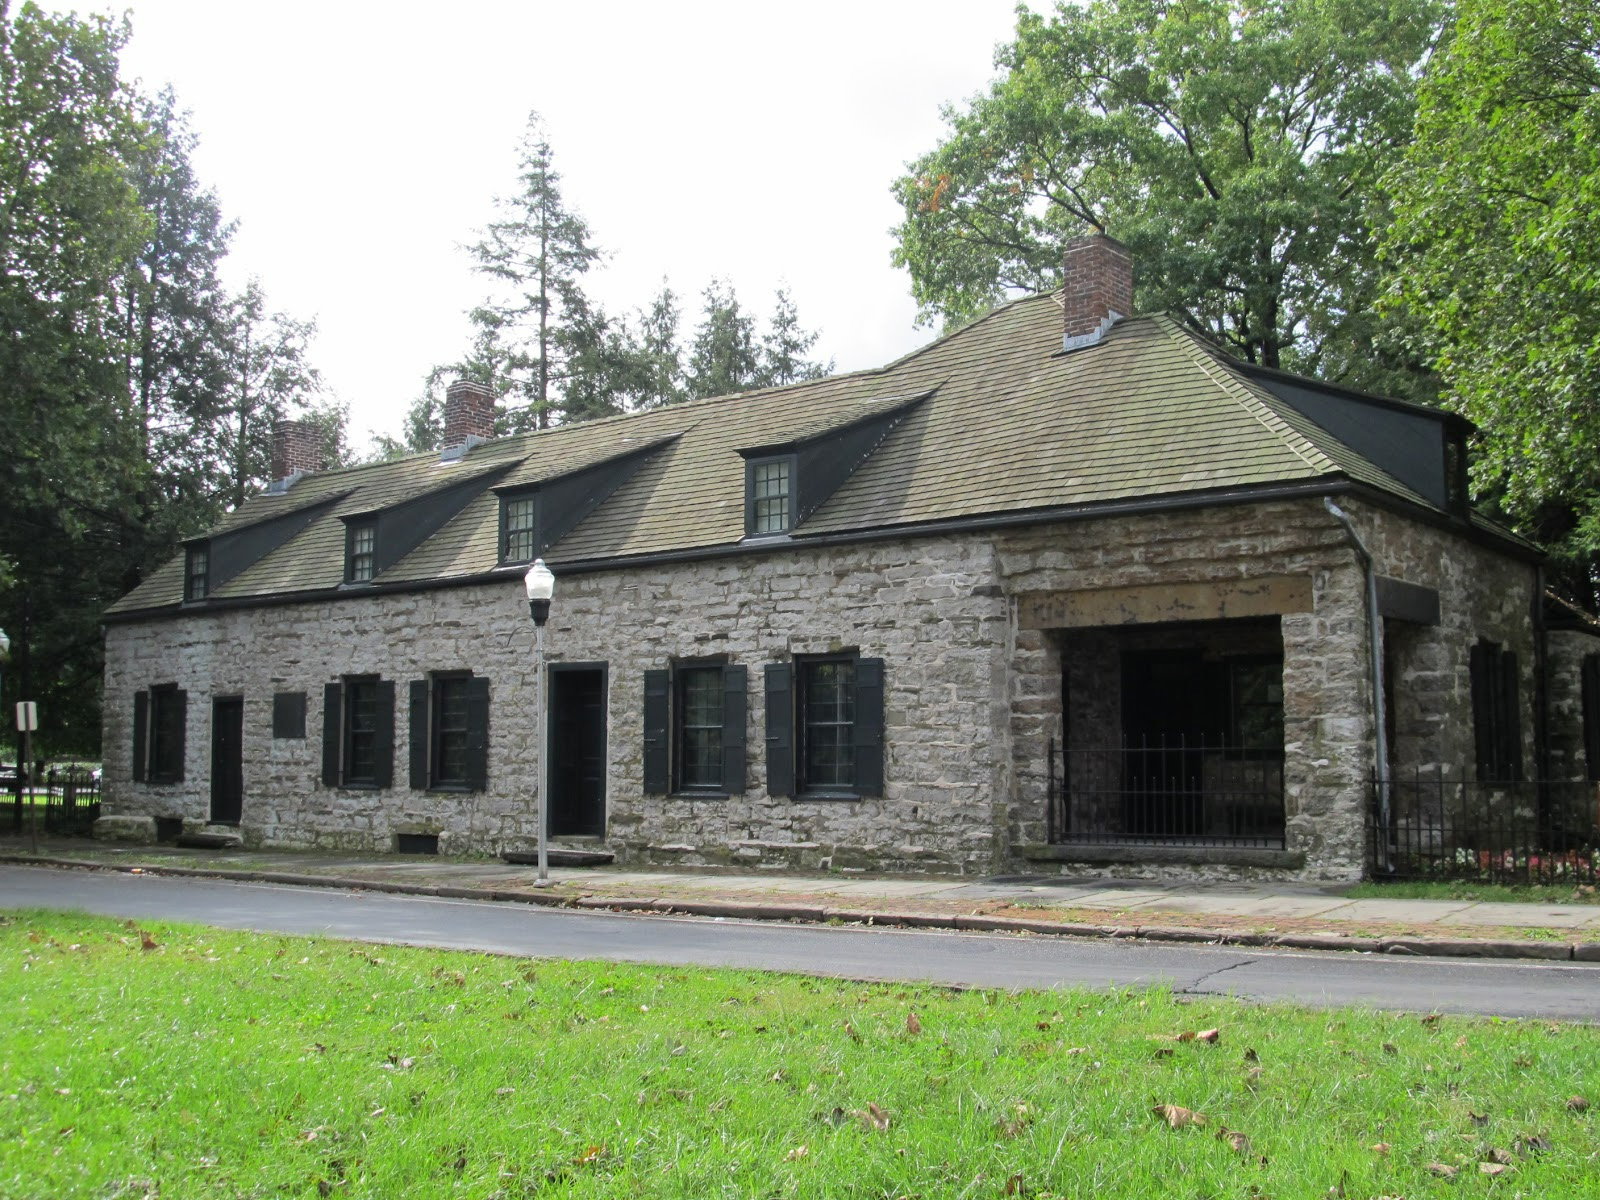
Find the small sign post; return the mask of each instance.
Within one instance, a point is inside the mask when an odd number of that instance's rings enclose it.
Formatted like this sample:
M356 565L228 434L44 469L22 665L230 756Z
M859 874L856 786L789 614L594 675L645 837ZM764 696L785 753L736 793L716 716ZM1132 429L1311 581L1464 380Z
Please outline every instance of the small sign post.
M32 852L37 854L37 816L35 783L31 769L32 757L31 736L37 729L37 701L19 701L16 705L16 727L20 735L21 746L18 765L19 783L23 771L28 771L27 794L30 813L29 827Z

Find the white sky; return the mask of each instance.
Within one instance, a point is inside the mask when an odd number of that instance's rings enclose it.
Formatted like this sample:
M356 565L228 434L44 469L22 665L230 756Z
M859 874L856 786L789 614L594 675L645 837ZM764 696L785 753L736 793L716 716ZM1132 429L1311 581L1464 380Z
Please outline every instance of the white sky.
M938 107L982 91L993 76L993 49L1014 31L1013 0L865 0L775 4L735 3L357 3L352 0L128 0L133 30L123 69L151 92L171 82L201 139L195 166L239 225L226 271L234 287L258 274L273 307L320 322L312 357L336 396L350 405L352 442L362 449L370 431L395 433L429 366L462 354L470 337L464 313L484 292L462 249L492 213L492 197L512 189L516 147L530 109L544 115L568 205L583 215L610 260L590 275L589 294L611 311L647 304L665 273L684 300L686 336L711 276L728 277L743 303L765 320L778 281L788 280L804 326L823 333L814 353L846 370L879 365L929 340L932 331L914 329L908 278L888 262L899 212L887 189L910 159L934 146L943 129ZM95 11L94 4L54 2L47 7Z

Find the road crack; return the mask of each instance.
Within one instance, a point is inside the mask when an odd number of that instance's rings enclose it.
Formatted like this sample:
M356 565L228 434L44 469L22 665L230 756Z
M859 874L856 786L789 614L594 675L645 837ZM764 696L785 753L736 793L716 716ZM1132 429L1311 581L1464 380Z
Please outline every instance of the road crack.
M1257 960L1249 957L1208 972L1180 990L1185 994L1197 993L1214 978L1229 971L1252 964Z

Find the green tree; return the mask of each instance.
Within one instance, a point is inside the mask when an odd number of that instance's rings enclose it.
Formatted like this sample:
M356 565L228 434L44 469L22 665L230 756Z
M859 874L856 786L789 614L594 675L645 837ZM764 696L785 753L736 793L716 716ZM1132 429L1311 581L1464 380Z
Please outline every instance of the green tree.
M715 278L704 290L702 316L691 345L686 377L686 390L689 398L699 399L762 386L763 370L761 347L756 335L755 319L742 309L731 285Z
M661 288L646 309L639 310L637 348L642 361L643 386L633 398L633 407L648 409L679 402L686 398L686 387L678 338L681 315L677 295L663 277Z
M1567 590L1592 608L1600 579L1600 177L1600 12L1590 0L1461 0L1453 38L1431 66L1422 86L1415 141L1394 179L1397 220L1385 241L1397 304L1421 320L1422 342L1445 382L1445 401L1481 426L1474 480L1479 496L1498 503L1517 526L1561 555Z
M47 14L30 4L15 10L0 0L0 426L7 434L0 462L0 572L11 584L0 593L0 623L13 638L12 664L5 673L6 701L25 694L41 702L43 751L98 745L99 614L119 592L126 567L127 515L141 486L144 465L130 415L122 329L114 296L149 227L125 168L141 140L130 97L119 78L117 57L127 26L105 19Z
M344 409L321 395L321 375L309 360L309 345L316 332L315 320L298 320L278 311L269 313L260 281L253 278L229 306L225 352L226 403L218 429L219 464L227 503L235 507L270 480L272 423L285 417L312 422L321 430L324 461L331 467L347 460Z
M1135 256L1139 309L1175 311L1249 362L1342 375L1352 383L1406 390L1410 364L1397 354L1389 372L1371 370L1372 306L1378 282L1370 234L1387 220L1380 179L1410 138L1415 78L1441 27L1438 0L1399 4L1384 0L1094 0L1086 5L1060 4L1052 17L1020 12L1015 40L997 52L1001 75L986 94L946 112L949 134L893 186L904 213L894 260L907 269L924 318L957 323L981 313L1009 293L1045 290L1058 284L1062 243L1083 231L1105 231L1125 242Z
M777 386L824 377L833 370L833 362L824 364L810 360L806 356L820 338L818 331L806 331L801 326L797 309L786 286L780 286L776 292L774 312L762 341L762 382L767 386Z
M589 314L580 280L600 257L585 221L565 206L551 147L537 112L529 116L518 159L518 192L497 202L498 215L470 251L476 270L494 282L495 294L471 313L476 339L463 373L493 387L507 405L511 429L543 428L563 417L562 390L572 349L584 332L567 326Z

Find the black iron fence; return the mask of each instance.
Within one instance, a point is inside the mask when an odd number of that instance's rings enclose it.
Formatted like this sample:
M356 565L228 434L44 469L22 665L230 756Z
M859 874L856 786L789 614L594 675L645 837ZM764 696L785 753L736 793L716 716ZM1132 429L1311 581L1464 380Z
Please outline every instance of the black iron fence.
M50 767L42 774L31 778L11 780L11 831L19 836L33 831L56 836L89 836L100 811L100 782L98 773L86 768L68 767Z
M1370 855L1377 878L1406 879L1467 879L1488 882L1593 885L1600 881L1600 791L1593 783L1561 781L1477 782L1438 770L1388 781L1388 821L1381 819L1382 786L1375 780L1368 825Z
M1049 747L1047 838L1053 843L1208 845L1282 849L1285 829L1282 755L1245 747L1176 738L1138 741L1114 747Z

